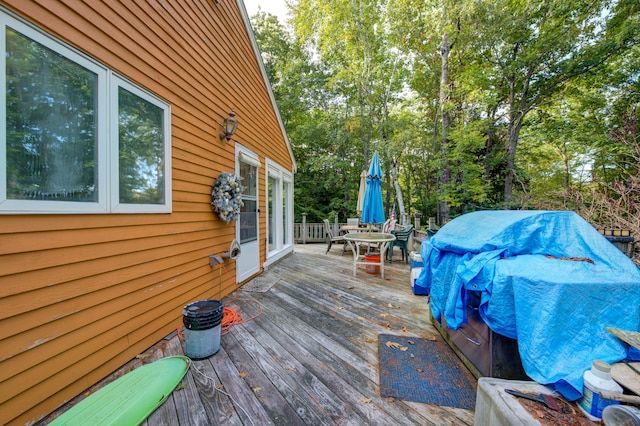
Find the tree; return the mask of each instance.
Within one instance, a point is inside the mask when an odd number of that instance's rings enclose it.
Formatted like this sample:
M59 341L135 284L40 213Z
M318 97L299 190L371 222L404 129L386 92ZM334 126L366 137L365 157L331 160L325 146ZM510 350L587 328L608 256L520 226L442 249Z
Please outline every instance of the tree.
M395 100L395 95L402 85L398 77L402 74L396 72L399 57L388 47L385 32L386 1L365 0L359 1L335 0L326 1L312 0L301 0L292 6L292 18L298 43L304 46L329 70L326 89L335 95L328 108L342 116L341 122L348 126L339 130L344 137L353 140L357 136L359 143L350 145L360 159L361 169L349 174L349 182L345 181L345 195L351 182L358 184L360 171L368 169L368 163L374 150L381 151L384 168L388 173L393 158L382 154L391 137L390 130L389 104ZM352 153L345 153L340 158L354 157Z
M507 153L507 166L504 189L505 202L512 198L516 155L520 134L526 118L531 111L550 100L571 80L595 69L616 53L637 41L638 33L633 34L625 25L616 21L622 19L620 12L632 9L631 2L622 0L616 5L616 9L609 14L609 2L602 0L587 2L546 1L542 2L506 2L494 0L479 3L476 12L480 29L476 47L480 54L476 59L482 63L481 68L491 75L485 90L498 91L497 100L506 107L506 121L508 128Z
M395 195L407 202L408 212L419 210L426 216L439 214L441 221L475 208L534 207L572 208L577 205L570 195L591 186L586 172L599 182L611 184L621 177L621 159L630 157L608 130L621 122L622 113L638 103L640 4L635 0L552 1L506 2L499 0L291 0L291 32L280 25L275 17L263 16L255 31L299 167L296 179L296 217L302 210L322 218L335 213L344 218L354 213L360 172L366 169L373 150L378 150L388 179L382 187L390 210ZM392 164L397 172L397 179L391 179Z

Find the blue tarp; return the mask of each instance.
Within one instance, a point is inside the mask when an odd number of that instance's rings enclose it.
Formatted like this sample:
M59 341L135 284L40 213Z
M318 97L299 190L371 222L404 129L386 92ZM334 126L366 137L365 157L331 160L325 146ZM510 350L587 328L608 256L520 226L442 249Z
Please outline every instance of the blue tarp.
M629 330L638 330L640 317L640 269L579 215L568 211L483 211L463 215L446 224L430 240L423 242L421 252L425 268L414 284L430 290L430 305L433 316L439 320L442 315L450 329L457 329L467 321L465 306L469 292L478 292L481 298L479 311L482 318L494 332L517 340L524 370L530 378L542 384L553 385L567 400L575 400L582 395L584 371L588 370L595 359L613 363L627 358L628 346L606 331L606 326Z

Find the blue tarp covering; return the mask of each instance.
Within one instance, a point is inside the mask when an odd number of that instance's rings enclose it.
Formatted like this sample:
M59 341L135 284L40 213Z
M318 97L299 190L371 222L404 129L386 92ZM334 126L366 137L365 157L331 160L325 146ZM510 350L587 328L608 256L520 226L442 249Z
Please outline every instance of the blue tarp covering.
M640 316L640 271L633 262L576 213L565 211L483 211L466 214L453 220L441 228L430 240L423 242L421 252L425 268L414 284L429 289L431 296L430 308L435 319L442 315L450 329L458 329L466 320L466 302L469 292L479 292L481 299L479 311L482 318L494 332L517 339L523 367L528 376L541 384L552 385L570 401L582 396L584 370L588 370L595 359L613 363L627 358L628 346L606 331L606 326L638 331Z

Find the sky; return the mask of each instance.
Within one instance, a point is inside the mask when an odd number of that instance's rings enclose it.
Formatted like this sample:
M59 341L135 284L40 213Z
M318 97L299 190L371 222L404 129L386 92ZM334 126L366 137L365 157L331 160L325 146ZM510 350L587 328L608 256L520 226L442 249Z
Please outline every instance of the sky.
M247 12L250 17L254 15L257 11L259 6L265 12L270 13L278 17L279 21L283 24L286 20L287 14L287 10L285 4L285 0L244 0L244 2Z

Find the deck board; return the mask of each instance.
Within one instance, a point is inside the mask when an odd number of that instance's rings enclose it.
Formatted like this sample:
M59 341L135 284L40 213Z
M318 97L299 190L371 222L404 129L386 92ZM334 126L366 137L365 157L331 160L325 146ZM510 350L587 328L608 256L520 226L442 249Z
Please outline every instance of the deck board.
M352 255L335 250L325 254L325 244L296 245L296 252L269 268L263 276L277 283L267 292L250 292L240 289L224 299L224 303L251 320L231 328L230 332L221 336L221 350L209 359L194 361L183 382L167 401L144 423L150 425L335 425L472 425L474 417L473 411L384 398L379 395L378 381L377 336L382 333L427 337L438 335L429 320L427 297L412 295L409 283L409 266L399 260L385 268L385 279L366 273L362 267L353 278ZM183 354L183 343L175 336L170 335L140 356L146 363L165 355Z

